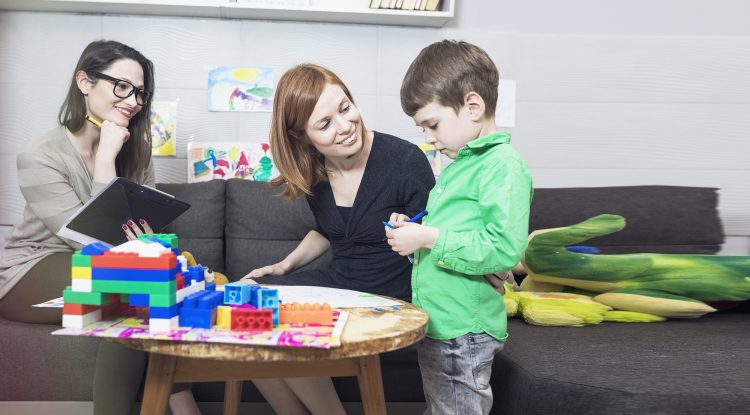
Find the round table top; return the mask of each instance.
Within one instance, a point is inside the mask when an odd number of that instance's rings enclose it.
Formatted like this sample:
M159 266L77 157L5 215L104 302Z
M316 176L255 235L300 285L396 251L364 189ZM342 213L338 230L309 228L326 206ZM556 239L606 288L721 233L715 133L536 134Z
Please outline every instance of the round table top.
M144 351L168 355L219 360L246 361L312 361L326 359L336 359L366 356L403 348L416 343L424 337L424 328L429 318L425 311L409 303L401 303L398 310L388 308L386 312L376 312L371 308L348 308L349 316L341 336L341 346L327 349L279 346L270 346L217 343L115 338L111 340Z

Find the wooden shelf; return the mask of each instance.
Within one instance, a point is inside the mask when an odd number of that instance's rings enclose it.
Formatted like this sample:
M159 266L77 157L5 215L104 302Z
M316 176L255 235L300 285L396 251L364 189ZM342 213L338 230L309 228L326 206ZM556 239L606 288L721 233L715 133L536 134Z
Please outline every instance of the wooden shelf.
M88 13L101 14L125 14L204 17L217 18L271 20L388 25L411 26L442 27L454 17L455 0L443 0L442 11L413 11L389 9L372 9L365 7L349 8L305 6L296 7L272 6L230 2L226 0L1 0L0 10Z

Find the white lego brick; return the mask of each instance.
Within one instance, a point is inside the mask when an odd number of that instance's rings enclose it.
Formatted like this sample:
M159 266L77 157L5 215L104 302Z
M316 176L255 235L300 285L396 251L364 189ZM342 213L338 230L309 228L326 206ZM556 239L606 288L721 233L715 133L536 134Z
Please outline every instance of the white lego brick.
M72 279L72 283L71 287L72 291L77 292L92 292L92 279Z
M82 328L87 325L101 320L102 315L101 310L97 310L83 315L76 315L64 314L62 320L62 326L68 328Z
M153 333L158 332L166 332L170 331L175 330L179 327L179 316L175 316L169 319L151 318L149 320L149 331Z

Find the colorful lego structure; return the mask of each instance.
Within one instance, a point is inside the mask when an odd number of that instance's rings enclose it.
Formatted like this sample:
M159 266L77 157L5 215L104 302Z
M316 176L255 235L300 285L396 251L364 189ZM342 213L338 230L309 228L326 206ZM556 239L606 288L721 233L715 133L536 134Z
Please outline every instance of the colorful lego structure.
M188 260L177 253L178 241L174 234L141 235L137 240L127 242L111 249L103 243L89 244L73 254L71 274L72 284L64 290L63 326L79 328L122 311L125 306L147 307L150 332L170 331L182 327L212 328L216 327L238 331L270 330L285 320L299 324L333 324L333 314L328 306L291 306L284 318L280 318L278 290L240 283L227 283L218 290L214 284L206 281L205 276L211 271L199 266L187 266Z

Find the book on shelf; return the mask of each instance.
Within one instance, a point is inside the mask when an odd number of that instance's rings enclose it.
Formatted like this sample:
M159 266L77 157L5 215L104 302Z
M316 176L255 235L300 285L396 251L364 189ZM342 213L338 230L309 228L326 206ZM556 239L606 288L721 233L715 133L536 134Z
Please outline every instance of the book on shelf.
M431 11L436 11L440 5L440 0L426 0L426 4L424 10Z

